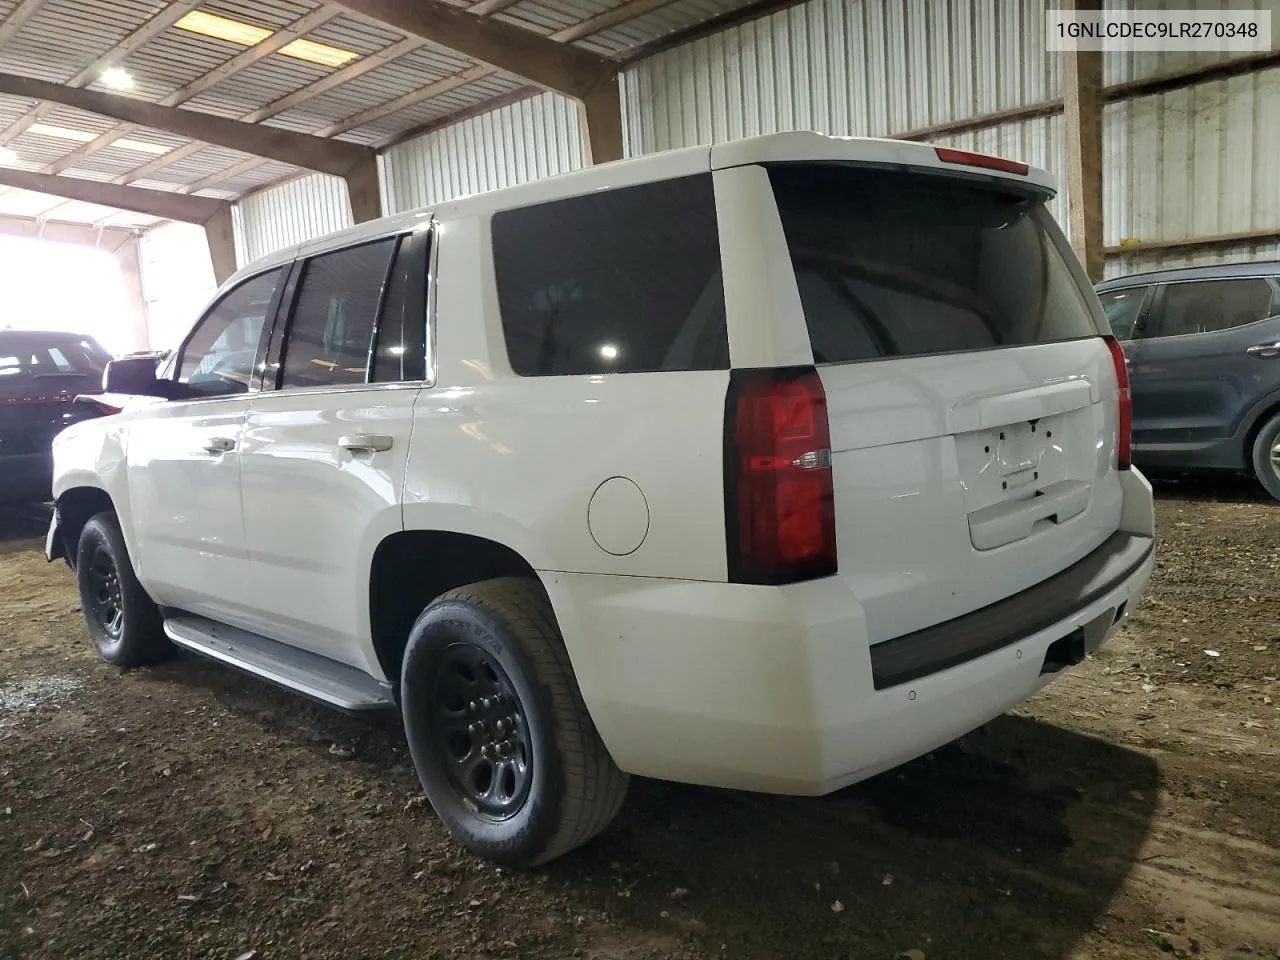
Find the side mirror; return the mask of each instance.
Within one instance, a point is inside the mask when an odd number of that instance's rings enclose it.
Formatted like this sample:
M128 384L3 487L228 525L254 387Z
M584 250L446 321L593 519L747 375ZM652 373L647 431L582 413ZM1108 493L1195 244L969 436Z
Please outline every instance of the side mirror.
M117 359L108 362L104 370L103 379L103 393L141 396L168 397L169 391L164 388L168 385L157 380L156 373L157 366L155 358L148 356Z

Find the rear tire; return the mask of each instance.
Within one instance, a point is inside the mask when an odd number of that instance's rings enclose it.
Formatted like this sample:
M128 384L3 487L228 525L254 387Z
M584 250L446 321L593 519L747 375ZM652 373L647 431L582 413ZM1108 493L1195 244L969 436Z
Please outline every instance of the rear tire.
M536 580L504 577L451 591L432 602L414 624L402 664L401 699L405 730L413 761L428 799L455 839L471 852L506 866L531 866L549 861L592 839L608 825L622 806L629 778L614 765L586 710L547 596Z
M77 547L76 574L82 608L88 632L105 661L123 667L132 667L157 662L172 654L173 648L164 633L160 612L136 578L118 521L114 513L107 511L92 517L82 529Z
M1254 474L1272 497L1280 500L1280 414L1276 414L1264 424L1255 439L1252 452Z

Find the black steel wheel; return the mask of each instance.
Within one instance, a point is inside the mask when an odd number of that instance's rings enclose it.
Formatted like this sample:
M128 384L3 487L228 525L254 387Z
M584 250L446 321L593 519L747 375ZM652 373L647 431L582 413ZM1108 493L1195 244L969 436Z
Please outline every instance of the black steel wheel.
M122 592L115 560L110 551L101 543L95 543L86 566L85 576L88 583L91 600L89 605L85 607L85 615L94 618L99 629L112 640L118 640L123 630L124 615Z
M523 709L511 680L496 660L477 644L465 641L452 644L443 651L437 671L434 698L437 714L437 749L452 762L446 767L455 789L473 803L478 813L501 821L518 812L527 798L532 778L532 746Z
M503 577L451 591L431 603L414 624L402 664L400 698L407 742L426 795L453 836L470 851L504 865L528 866L546 862L591 839L606 827L622 806L628 779L613 763L583 703L549 600L537 580Z
M163 633L160 613L135 576L118 520L113 513L105 512L92 517L82 529L77 547L75 568L82 609L89 634L105 661L122 666L136 666L157 661L172 653L173 648Z

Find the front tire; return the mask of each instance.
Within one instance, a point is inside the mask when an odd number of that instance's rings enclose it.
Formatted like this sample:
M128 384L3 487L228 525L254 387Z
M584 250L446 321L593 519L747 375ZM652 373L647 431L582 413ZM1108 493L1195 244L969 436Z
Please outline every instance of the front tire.
M109 510L92 517L82 529L77 547L76 574L82 609L89 634L105 661L123 667L132 667L156 662L172 654L172 646L164 634L159 611L136 578L117 518Z
M426 608L413 627L402 665L401 702L410 753L428 799L455 839L471 852L506 866L531 866L554 859L593 838L609 824L623 804L628 778L614 764L587 713L547 596L535 580L502 577L442 594Z
M1255 439L1252 454L1252 458L1255 475L1272 497L1280 500L1280 413L1264 424Z

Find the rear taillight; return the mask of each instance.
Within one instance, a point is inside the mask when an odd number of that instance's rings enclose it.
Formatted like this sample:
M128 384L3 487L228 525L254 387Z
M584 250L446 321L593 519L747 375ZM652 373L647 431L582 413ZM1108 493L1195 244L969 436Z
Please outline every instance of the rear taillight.
M834 574L837 568L831 444L825 393L817 372L811 366L779 369L741 369L732 371L726 405L725 436L725 488L729 578L732 582L779 585Z
M1118 416L1117 467L1122 470L1130 468L1132 461L1132 406L1127 361L1121 345L1116 338L1109 336L1105 338L1113 359L1118 389Z
M943 147L935 147L935 152L939 159L944 162L1002 171L1026 176L1029 172L1029 165L1025 163L973 152Z
M113 405L105 402L93 395L79 395L75 397L75 402L96 411L98 415L107 416L120 413L122 408Z

